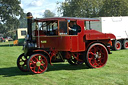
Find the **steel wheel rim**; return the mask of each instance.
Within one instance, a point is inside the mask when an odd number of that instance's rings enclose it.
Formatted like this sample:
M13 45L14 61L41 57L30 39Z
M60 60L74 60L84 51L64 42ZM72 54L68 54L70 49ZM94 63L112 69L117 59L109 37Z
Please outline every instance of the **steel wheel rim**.
M34 55L30 60L29 63L29 67L32 72L37 74L45 72L47 69L48 63L46 57L40 54L38 54Z
M89 50L87 55L88 57L88 61L90 65L94 68L98 68L102 67L106 64L108 57L108 53L105 47L104 46L99 44L99 45L92 46Z
M29 71L27 67L27 63L28 57L23 55L25 54L24 53L20 55L17 61L18 68L22 71L26 72Z

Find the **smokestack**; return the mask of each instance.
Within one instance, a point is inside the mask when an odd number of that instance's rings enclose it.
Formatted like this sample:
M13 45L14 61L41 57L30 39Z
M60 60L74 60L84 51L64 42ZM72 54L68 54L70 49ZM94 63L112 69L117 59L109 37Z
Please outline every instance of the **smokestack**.
M32 40L32 19L33 17L31 12L28 12L27 15L27 27L28 33L27 33L29 36L29 40Z

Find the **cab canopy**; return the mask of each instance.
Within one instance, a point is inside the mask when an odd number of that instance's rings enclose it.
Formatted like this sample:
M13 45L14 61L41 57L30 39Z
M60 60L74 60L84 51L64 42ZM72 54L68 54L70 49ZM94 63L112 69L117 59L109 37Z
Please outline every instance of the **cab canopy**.
M82 18L70 17L57 17L49 18L51 17L47 18L38 18L34 20L37 22L49 21L56 20L69 20L74 21L78 20L89 21L99 21L99 19L93 18Z

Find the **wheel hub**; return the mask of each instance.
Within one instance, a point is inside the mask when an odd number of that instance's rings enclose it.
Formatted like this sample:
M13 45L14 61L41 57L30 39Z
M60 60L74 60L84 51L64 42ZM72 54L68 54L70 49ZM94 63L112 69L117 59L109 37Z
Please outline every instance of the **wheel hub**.
M118 48L120 48L120 44L119 43L115 46Z
M42 63L38 61L36 64L37 67L38 65L38 68L41 64Z
M95 59L100 58L101 58L101 54L97 52L95 55Z
M99 57L98 54L95 54L95 59L97 59Z

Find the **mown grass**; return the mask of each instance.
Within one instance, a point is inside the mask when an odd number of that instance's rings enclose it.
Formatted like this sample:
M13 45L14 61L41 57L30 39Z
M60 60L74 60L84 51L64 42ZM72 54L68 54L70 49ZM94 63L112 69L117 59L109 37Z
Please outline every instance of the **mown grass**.
M16 64L17 58L23 51L21 49L23 48L20 46L13 46L9 47L3 46L5 47L0 47L0 85L128 85L128 50L114 51L113 50L113 54L109 55L109 58L107 63L106 66L98 69L89 69L85 66L87 65L77 66L72 66L67 63L68 62L62 63L57 63L52 66L49 65L48 69L45 73L41 74L32 74L29 72L22 72L17 68Z

